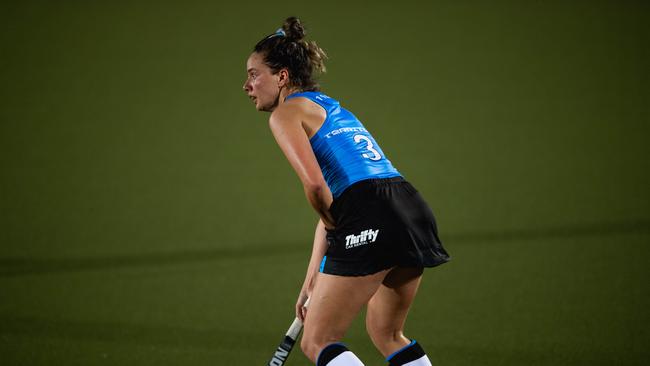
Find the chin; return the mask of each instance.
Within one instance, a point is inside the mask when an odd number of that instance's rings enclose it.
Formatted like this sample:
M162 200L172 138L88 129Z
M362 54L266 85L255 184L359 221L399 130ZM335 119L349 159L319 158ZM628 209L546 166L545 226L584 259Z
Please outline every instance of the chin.
M266 106L260 106L256 105L256 109L259 111L268 112L272 112L274 109L274 107Z
M255 106L257 111L269 112L273 112L276 107L278 106L277 101L274 103L268 103L264 104L262 103L258 100L256 100Z

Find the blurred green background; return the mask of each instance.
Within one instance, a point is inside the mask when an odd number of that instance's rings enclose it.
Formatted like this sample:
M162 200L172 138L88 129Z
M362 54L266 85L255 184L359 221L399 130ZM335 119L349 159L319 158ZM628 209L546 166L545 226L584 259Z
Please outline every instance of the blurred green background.
M316 216L305 201L300 184L269 133L266 114L256 112L242 91L246 59L255 43L293 14L303 19L311 36L329 53L328 72L320 79L324 92L338 99L364 122L398 169L421 191L436 213L442 238L454 261L427 272L405 331L425 346L434 365L643 365L649 357L650 171L649 122L650 6L644 1L403 1L397 2L241 2L11 1L0 4L0 365L264 365L292 320L293 307L307 264ZM369 366L386 364L367 338L361 317L345 341ZM287 365L309 365L307 359L296 349Z

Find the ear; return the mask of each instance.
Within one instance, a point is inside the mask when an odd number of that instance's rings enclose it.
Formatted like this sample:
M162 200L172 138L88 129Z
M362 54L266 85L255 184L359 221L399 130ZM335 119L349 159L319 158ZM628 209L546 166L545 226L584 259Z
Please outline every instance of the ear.
M288 69L284 68L277 72L278 78L278 87L281 88L289 84L290 79L289 78L289 74Z

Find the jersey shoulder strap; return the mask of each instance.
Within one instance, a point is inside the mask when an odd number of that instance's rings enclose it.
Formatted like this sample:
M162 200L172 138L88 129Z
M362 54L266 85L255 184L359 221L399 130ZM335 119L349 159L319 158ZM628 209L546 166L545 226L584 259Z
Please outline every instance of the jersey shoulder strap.
M318 104L325 109L328 114L333 111L339 108L340 104L338 101L320 92L308 91L310 92L303 92L295 93L288 95L285 99L285 101L291 99L298 97L303 97L308 99Z

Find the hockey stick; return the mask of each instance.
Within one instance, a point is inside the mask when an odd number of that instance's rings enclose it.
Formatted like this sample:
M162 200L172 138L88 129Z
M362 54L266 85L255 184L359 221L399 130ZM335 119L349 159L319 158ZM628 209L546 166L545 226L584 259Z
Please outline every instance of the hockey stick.
M280 345L279 345L270 361L269 360L268 366L282 366L286 361L299 336L302 329L303 325L302 321L296 317L287 331L285 336ZM309 302L308 298L304 306L306 307Z

